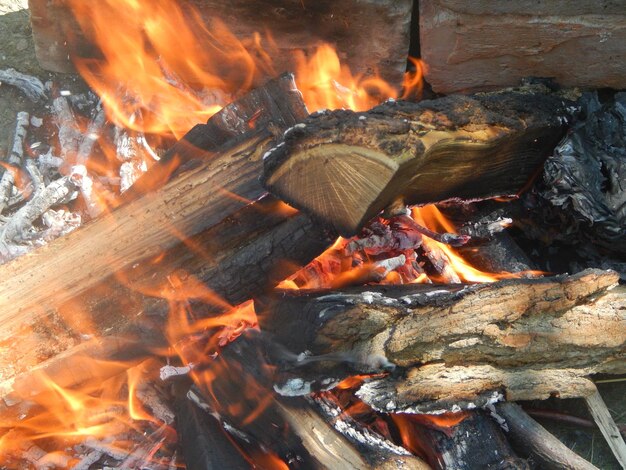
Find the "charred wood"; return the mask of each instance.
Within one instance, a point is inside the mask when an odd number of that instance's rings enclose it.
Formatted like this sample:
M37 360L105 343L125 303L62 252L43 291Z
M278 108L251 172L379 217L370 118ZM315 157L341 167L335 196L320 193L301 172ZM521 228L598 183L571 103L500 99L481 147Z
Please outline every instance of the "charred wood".
M177 433L184 458L186 467L192 470L206 470L216 468L235 468L240 469L251 468L251 464L246 460L241 451L233 442L233 438L228 435L218 420L200 408L184 395L177 398L175 404Z
M388 102L364 113L341 111L318 113L285 134L283 142L272 150L264 160L263 182L269 190L287 202L334 225L342 235L352 236L368 221L388 206L398 207L398 200L411 204L422 204L454 199L474 199L516 194L528 182L561 138L568 115L567 104L571 102L554 94L545 93L545 88L536 86L490 94L467 96L452 96L418 103L402 102Z
M327 399L322 393L309 399L316 407L327 422L332 422L335 429L345 437L353 445L366 460L371 468L383 470L401 469L428 470L432 468L419 457L411 455L409 451L391 442L383 436L364 426L343 410L335 403Z
M484 411L473 411L458 424L446 432L425 426L416 426L414 431L422 443L428 457L428 461L434 469L447 470L480 470L484 469L497 470L529 470L528 463L517 456L511 447L498 424Z

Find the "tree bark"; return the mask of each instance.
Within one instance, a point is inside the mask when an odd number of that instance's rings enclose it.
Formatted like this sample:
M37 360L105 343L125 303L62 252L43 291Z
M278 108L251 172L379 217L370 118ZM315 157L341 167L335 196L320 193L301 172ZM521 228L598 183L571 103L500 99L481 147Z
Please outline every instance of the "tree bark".
M397 206L399 200L411 204L422 204L454 199L474 199L516 194L532 177L562 136L567 115L565 99L553 94L546 94L544 86L530 86L524 89L468 97L457 95L419 103L388 102L367 112L337 111L315 114L286 134L283 142L272 150L264 160L263 182L269 190L287 202L331 224L344 236L355 235L364 224L390 205Z
M602 295L617 283L616 273L588 270L576 275L537 279L518 279L483 285L451 287L415 285L386 287L376 286L338 291L283 293L275 303L265 298L265 312L260 317L263 329L269 332L299 359L284 364L283 391L297 395L305 389L327 388L334 381L355 373L369 373L401 367L409 369L403 377L402 370L390 377L365 385L374 391L363 398L368 404L385 411L413 409L418 412L449 408L457 402L467 405L479 396L481 404L487 403L495 391L511 400L543 398L554 394L583 396L589 392L587 375L597 372L618 373L625 370L625 353L626 333L624 311L626 296L618 291Z

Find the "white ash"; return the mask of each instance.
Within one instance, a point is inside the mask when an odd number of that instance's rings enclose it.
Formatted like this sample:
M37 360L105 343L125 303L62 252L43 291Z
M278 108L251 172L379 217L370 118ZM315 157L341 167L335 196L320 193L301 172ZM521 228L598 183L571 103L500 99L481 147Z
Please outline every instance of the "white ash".
M165 424L170 425L175 422L175 414L159 392L150 384L144 384L136 389L136 394L143 404L151 410L153 416L155 417Z
M312 386L314 381L307 382L302 379L298 378L293 378L288 380L282 385L275 384L273 387L276 392L283 396L290 397L294 397L299 396L308 395L312 393Z
M80 227L82 223L82 217L78 214L63 209L57 210L50 209L42 215L42 222L48 228L42 232L40 237L43 241L48 242L65 235Z
M192 363L191 363L186 366L180 366L180 367L168 365L161 367L159 375L160 376L160 380L165 381L173 377L186 375L190 373L194 366Z
M90 436L85 439L83 445L89 448L98 451L111 457L116 460L121 461L125 460L130 454L130 452L117 448L111 444L118 436L113 436L106 438L102 440L98 440Z
M367 291L359 294L332 294L321 296L316 299L316 302L338 302L339 305L352 305L365 303L368 304L398 305L398 300L393 298L387 297L378 292L373 292Z
M93 188L93 181L88 174L86 167L83 165L74 165L71 170L70 178L74 185L78 188L86 206L88 215L92 218L97 217L103 211L103 207L98 201Z
M136 158L132 160L124 162L120 167L119 173L120 175L120 193L123 193L131 187L148 169L146 163L140 158Z
M28 159L25 164L24 167L29 176L31 183L33 192L38 193L45 188L45 182L43 176L34 160Z
M33 127L38 128L42 126L43 124L43 119L36 116L31 116L30 121L30 125Z
M263 155L262 159L265 160L271 156L276 150L285 145L284 142L282 142L277 145L277 146L270 149Z
M38 164L41 171L45 173L51 169L58 169L64 164L64 160L61 158L52 154L52 149L48 149L48 151L44 154L40 154L37 158Z
M4 70L0 70L0 83L16 87L22 91L31 101L36 102L46 99L45 88L43 83L36 77L19 72L12 68Z
M497 411L493 403L487 403L484 407L484 409L487 409L490 413L491 417L496 421L505 432L509 432L509 428L507 423L505 419L497 413ZM497 401L501 401L503 400L499 400Z
M87 130L78 148L76 160L76 164L85 164L92 152L95 144L99 138L105 123L105 113L100 104L96 110L95 116L91 121L88 126Z
M89 470L94 463L98 462L102 458L103 454L101 451L93 450L82 457L80 461L72 467L72 470Z
M17 113L15 129L12 143L10 149L8 160L8 164L16 168L5 168L0 181L0 215L8 205L10 196L13 189L15 180L13 172L21 165L24 153L24 142L29 124L29 114L24 112Z
M135 136L131 135L130 131L116 127L115 130L116 158L121 162L126 162L136 158L140 155L139 148L139 144Z
M450 295L452 293L448 290L438 289L435 290L404 296L399 299L402 302L407 305L412 305L414 304L419 305L424 302L425 298L429 298L429 301L433 301L433 298ZM465 287L455 292L458 295L470 287Z
M340 408L335 406L324 400L313 400L328 418L338 432L353 441L364 445L370 448L383 449L398 455L412 455L407 450L390 442L380 435L366 428L356 429L352 418L346 417L344 412Z
M66 98L61 95L53 100L52 105L52 110L54 114L55 122L58 129L58 138L61 149L61 153L66 160L73 161L78 151L79 145L82 139L75 117Z
M391 258L384 260L378 261L374 264L377 268L381 268L385 270L383 276L387 275L391 272L401 267L406 263L407 259L405 255L401 253L401 255Z
M70 177L66 176L59 179L51 183L46 187L37 193L9 219L0 232L0 254L6 256L3 249L8 243L21 241L30 239L34 233L33 223L49 209L58 204L64 203L69 201L75 193L75 186Z

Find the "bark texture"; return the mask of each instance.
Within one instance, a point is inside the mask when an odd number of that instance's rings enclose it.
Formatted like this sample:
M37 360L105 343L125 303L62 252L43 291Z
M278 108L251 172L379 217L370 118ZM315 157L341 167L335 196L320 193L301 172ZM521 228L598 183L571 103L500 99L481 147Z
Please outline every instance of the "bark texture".
M270 332L295 355L304 353L297 361L282 368L286 375L284 391L296 394L302 389L327 388L333 381L358 372L377 372L396 369L389 377L370 381L359 392L365 401L383 411L411 409L416 412L451 408L455 403L466 408L505 397L510 400L545 398L551 395L584 396L591 392L593 384L584 377L595 372L620 373L626 369L626 318L624 314L625 294L619 289L605 294L606 290L617 285L616 273L589 269L576 275L537 279L518 279L483 285L450 287L414 286L373 287L330 292L308 292L284 293L278 302L266 302L266 312L261 318L263 329Z

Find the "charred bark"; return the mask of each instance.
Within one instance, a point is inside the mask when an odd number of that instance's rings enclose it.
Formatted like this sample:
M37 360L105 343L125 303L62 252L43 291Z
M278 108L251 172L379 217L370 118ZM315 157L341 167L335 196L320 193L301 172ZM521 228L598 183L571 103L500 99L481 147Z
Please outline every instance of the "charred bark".
M485 411L473 411L466 418L447 432L442 431L427 427L416 427L415 431L421 441L428 456L428 461L434 469L447 470L480 470L484 469L495 470L529 470L528 463L516 455L499 426Z
M351 236L383 209L401 201L411 204L421 204L454 199L473 199L515 194L527 184L562 136L568 112L565 108L568 101L538 86L496 93L470 96L452 96L418 103L388 102L367 112L335 111L314 115L287 133L282 144L273 149L264 160L264 183L269 190L287 202L334 225L342 235Z

